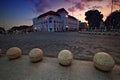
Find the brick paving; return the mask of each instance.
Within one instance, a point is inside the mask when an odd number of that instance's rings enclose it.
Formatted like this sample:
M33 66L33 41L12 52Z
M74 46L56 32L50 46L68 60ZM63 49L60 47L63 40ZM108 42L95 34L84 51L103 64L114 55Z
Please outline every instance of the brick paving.
M45 57L46 56L53 57L57 57L58 54L60 50L67 49L68 49L74 54L74 58L76 59L85 60L92 60L93 56L96 52L103 51L104 51L112 55L115 60L117 64L120 64L120 36L108 35L99 35L87 34L83 34L76 32L51 32L53 33L47 32L33 32L35 33L23 34L12 34L0 35L0 48L6 52L8 48L16 46L21 48L23 52L23 54L28 54L29 51L33 48L37 47L43 49Z
M0 57L0 80L120 80L120 66L116 65L113 69L112 71L108 72L103 72L98 70L94 67L93 62L88 61L74 60L73 61L71 66L64 67L64 66L59 65L58 60L55 58L44 57L42 61L37 63L31 63L27 55L22 55L22 57L18 59L14 60L7 60L9 59L5 56Z

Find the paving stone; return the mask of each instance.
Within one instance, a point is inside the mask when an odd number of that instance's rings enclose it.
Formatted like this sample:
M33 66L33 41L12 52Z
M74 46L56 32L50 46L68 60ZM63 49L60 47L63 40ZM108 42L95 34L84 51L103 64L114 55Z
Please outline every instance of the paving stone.
M73 64L71 66L65 67L59 65L58 62L57 58L54 58L44 57L43 61L42 61L39 63L32 63L29 61L29 57L26 55L25 55L20 58L15 60L13 60L9 61L6 56L1 57L0 60L0 80L120 80L120 67L119 65L115 65L114 69L110 72L102 72L98 70L93 66L93 62L88 61L74 60L73 59Z

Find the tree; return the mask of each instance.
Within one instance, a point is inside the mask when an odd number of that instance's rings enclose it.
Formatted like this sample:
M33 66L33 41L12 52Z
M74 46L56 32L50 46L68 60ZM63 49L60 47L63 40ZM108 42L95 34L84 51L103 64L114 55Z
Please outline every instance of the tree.
M89 11L85 12L85 16L86 16L85 20L89 22L88 23L90 28L95 29L96 26L97 30L100 26L100 22L104 20L101 19L103 18L103 14L100 14L102 13L97 10L87 10Z
M1 34L5 33L5 29L2 27L0 27L0 34Z
M20 26L15 26L8 30L8 33L13 33L20 32L24 33L29 32L33 32L33 26L22 25Z
M117 10L113 12L106 18L105 22L105 26L106 24L107 29L120 29L120 10Z

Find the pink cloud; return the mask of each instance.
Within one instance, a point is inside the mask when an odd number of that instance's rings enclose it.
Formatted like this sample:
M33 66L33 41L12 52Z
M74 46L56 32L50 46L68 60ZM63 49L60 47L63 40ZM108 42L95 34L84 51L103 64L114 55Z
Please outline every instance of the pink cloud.
M85 5L83 3L79 2L75 2L73 7L67 9L72 12L73 12L78 9L79 10L84 10L85 9Z
M75 12L75 7L70 7L72 8L68 8L68 11L73 12Z
M103 0L80 0L84 2L88 2L99 1L105 1Z
M75 6L76 9L83 10L85 9L85 5L80 2L78 3L76 3Z
M92 6L93 9L103 9L103 7L101 6Z
M73 2L70 0L63 0L66 2Z

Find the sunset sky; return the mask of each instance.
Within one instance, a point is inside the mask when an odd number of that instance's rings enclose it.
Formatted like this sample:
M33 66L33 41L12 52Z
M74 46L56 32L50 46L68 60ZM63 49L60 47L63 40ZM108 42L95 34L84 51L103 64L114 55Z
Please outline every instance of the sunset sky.
M22 25L32 25L32 19L43 13L48 11L51 10L55 11L60 8L65 8L69 13L69 15L71 15L75 17L81 21L84 22L86 22L84 18L85 18L85 12L91 9L98 9L104 16L104 21L107 15L108 16L110 14L111 10L111 0L0 0L0 27L4 27L5 29L9 29L10 27ZM118 2L114 2L114 10L119 10L120 8L120 0L114 0Z

